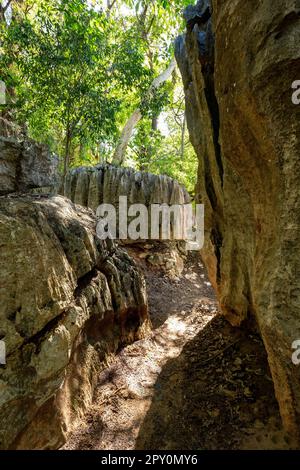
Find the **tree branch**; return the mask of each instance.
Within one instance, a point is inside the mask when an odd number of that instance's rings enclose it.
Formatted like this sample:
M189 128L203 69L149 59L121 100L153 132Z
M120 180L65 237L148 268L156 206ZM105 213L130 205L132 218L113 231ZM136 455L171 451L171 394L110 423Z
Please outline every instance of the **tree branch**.
M5 6L4 5L4 8L2 4L1 8L3 12L4 15L5 13L9 7L12 2L12 0L8 0Z
M124 127L119 141L113 157L112 163L116 165L121 165L124 161L127 147L132 135L134 129L142 117L141 111L138 107L132 114L126 123ZM176 66L175 58L173 58L167 69L154 79L145 97L151 97L155 91L157 89L166 81L169 79L172 73Z

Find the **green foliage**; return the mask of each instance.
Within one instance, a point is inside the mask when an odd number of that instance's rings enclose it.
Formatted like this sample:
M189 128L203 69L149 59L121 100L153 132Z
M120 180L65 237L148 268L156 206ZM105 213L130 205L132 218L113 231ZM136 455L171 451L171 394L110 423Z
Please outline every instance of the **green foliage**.
M188 142L186 142L184 159L182 158L178 151L174 151L174 136L165 138L164 143L157 154L155 160L151 161L148 167L148 171L157 174L165 174L175 179L185 186L190 193L191 194L195 194L195 189L197 178L197 172L198 162L192 145Z
M163 135L161 131L152 129L150 120L143 120L139 126L136 134L130 146L130 157L128 163L140 170L151 172L155 174L165 174L175 179L184 184L190 193L194 194L197 177L198 160L186 133L184 140L184 151L182 155L182 128L175 126L168 135Z
M158 173L164 173L176 178L193 191L196 174L196 159L187 135L183 138L183 124L184 106L182 98L178 109L178 94L182 93L182 86L176 75L153 93L148 93L152 81L166 69L174 54L173 46L175 38L184 28L181 12L191 0L111 0L112 7L108 9L106 0L13 0L13 16L9 27L0 22L0 78L5 81L10 94L9 107L18 123L27 128L30 136L39 141L46 143L64 159L65 171L69 165L93 164L111 159L119 136L126 121L135 109L141 108L143 118L133 136L127 156L127 162L139 168ZM160 132L162 114L169 132ZM154 124L158 119L160 123L158 130Z
M123 95L134 87L138 87L148 74L143 65L144 59L142 44L140 48L135 34L130 30L116 37L116 25L103 12L90 8L84 0L47 0L39 3L32 16L20 11L2 37L6 60L14 67L8 67L4 80L12 83L16 90L16 99L14 104L19 121L27 123L32 135L50 143L55 141L55 131L59 130L72 141L76 138L94 144L101 141L112 141L117 133L116 114L121 108ZM60 150L63 142L58 142L56 150Z
M162 111L170 104L170 93L172 92L172 88L169 83L165 83L153 92L150 97L146 95L142 99L140 108L142 113L145 117L152 118L156 116L159 116Z

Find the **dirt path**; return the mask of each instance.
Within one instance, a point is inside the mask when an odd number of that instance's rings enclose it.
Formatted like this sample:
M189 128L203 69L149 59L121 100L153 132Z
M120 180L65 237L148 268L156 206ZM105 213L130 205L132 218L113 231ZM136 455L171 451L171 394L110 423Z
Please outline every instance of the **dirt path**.
M154 329L151 336L124 349L118 356L113 364L101 374L95 399L84 420L72 434L64 449L100 449L104 450L157 449L240 449L291 448L291 444L281 429L279 414L263 346L259 338L254 335L246 336L240 330L231 328L224 319L217 316L217 307L214 294L197 255L191 255L180 278L171 279L162 273L146 270L151 317Z

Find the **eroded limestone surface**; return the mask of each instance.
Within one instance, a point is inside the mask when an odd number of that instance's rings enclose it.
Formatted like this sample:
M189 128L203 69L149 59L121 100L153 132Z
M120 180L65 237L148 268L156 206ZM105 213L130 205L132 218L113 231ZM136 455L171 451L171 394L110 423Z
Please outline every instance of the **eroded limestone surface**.
M143 336L148 327L147 303L144 279L135 264L127 254L109 242L100 241L95 235L96 221L92 211L76 206L67 199L60 197L15 196L0 198L0 338L5 341L7 353L6 366L0 367L0 448L51 449L60 447L64 442L70 428L91 402L99 373L109 358L119 347Z
M213 0L200 2L186 11L187 34L177 40L176 54L183 78L186 98L188 127L192 141L199 158L199 172L197 201L206 204L206 242L202 254L224 314L233 325L256 323L264 340L284 424L292 434L299 435L300 423L300 380L299 369L291 363L292 342L300 337L300 166L299 162L300 108L292 104L292 82L300 77L300 3L296 0Z

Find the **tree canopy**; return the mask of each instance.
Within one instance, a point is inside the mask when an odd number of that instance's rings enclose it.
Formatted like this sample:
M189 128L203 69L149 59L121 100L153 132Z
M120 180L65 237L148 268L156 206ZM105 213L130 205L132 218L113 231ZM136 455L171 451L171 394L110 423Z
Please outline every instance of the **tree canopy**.
M71 166L108 161L112 161L123 131L131 116L138 111L139 117L130 130L120 163L141 169L176 177L192 189L194 183L196 163L194 154L187 137L182 86L177 71L173 68L164 80L159 81L174 59L173 41L183 28L180 12L191 1L187 0L34 0L6 0L2 4L3 13L1 17L1 58L0 77L6 84L8 92L7 106L13 117L31 137L48 144L62 159L62 168L64 175ZM7 19L8 5L11 10Z

